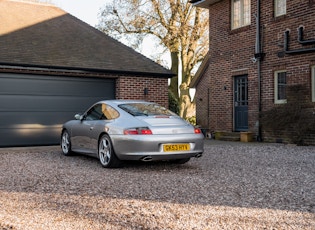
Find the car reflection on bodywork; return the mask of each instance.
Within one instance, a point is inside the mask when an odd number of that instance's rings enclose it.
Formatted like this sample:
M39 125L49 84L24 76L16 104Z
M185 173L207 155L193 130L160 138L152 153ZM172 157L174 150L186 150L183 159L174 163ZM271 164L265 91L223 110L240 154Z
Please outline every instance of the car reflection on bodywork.
M159 161L163 160L179 163L186 163L192 157L200 157L203 152L204 137L200 130L187 122L174 113L158 104L144 101L122 100L105 100L92 105L85 113L75 115L75 120L68 121L63 125L61 137L61 147L64 155L69 155L74 152L89 154L98 158L103 167L121 167L123 160Z

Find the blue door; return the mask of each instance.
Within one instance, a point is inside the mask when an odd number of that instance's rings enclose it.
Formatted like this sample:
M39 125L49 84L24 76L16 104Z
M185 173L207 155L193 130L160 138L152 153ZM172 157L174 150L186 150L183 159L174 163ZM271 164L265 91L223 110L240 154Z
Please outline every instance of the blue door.
M241 75L243 76L238 76L234 78L234 117L235 131L247 131L248 129L248 80L247 75Z

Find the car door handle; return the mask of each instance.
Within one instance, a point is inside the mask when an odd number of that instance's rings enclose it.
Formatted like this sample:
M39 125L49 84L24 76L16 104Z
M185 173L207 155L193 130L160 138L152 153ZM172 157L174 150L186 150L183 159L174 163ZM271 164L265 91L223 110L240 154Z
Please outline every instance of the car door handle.
M90 130L93 130L94 128L95 127L90 127Z

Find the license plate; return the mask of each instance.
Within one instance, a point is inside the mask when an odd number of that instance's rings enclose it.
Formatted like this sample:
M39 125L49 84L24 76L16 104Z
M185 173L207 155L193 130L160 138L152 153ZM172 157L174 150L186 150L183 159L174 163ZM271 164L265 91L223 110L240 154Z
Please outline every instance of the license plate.
M163 146L163 151L166 152L182 151L186 151L190 150L190 145L188 144L166 144L164 145Z

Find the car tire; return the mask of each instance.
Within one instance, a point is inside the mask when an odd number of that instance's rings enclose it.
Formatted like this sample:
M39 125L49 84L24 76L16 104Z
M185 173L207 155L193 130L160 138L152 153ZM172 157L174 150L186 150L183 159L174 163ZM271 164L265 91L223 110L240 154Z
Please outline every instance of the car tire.
M114 151L111 140L109 136L105 134L105 135L102 136L99 141L98 152L99 159L101 164L104 168L116 168L121 166L122 164L121 160L119 160Z
M62 132L61 139L61 148L64 155L67 156L71 155L73 153L71 149L71 145L70 136L67 130L65 130Z
M173 160L170 162L177 164L184 164L190 160L190 158L186 158L182 159Z

